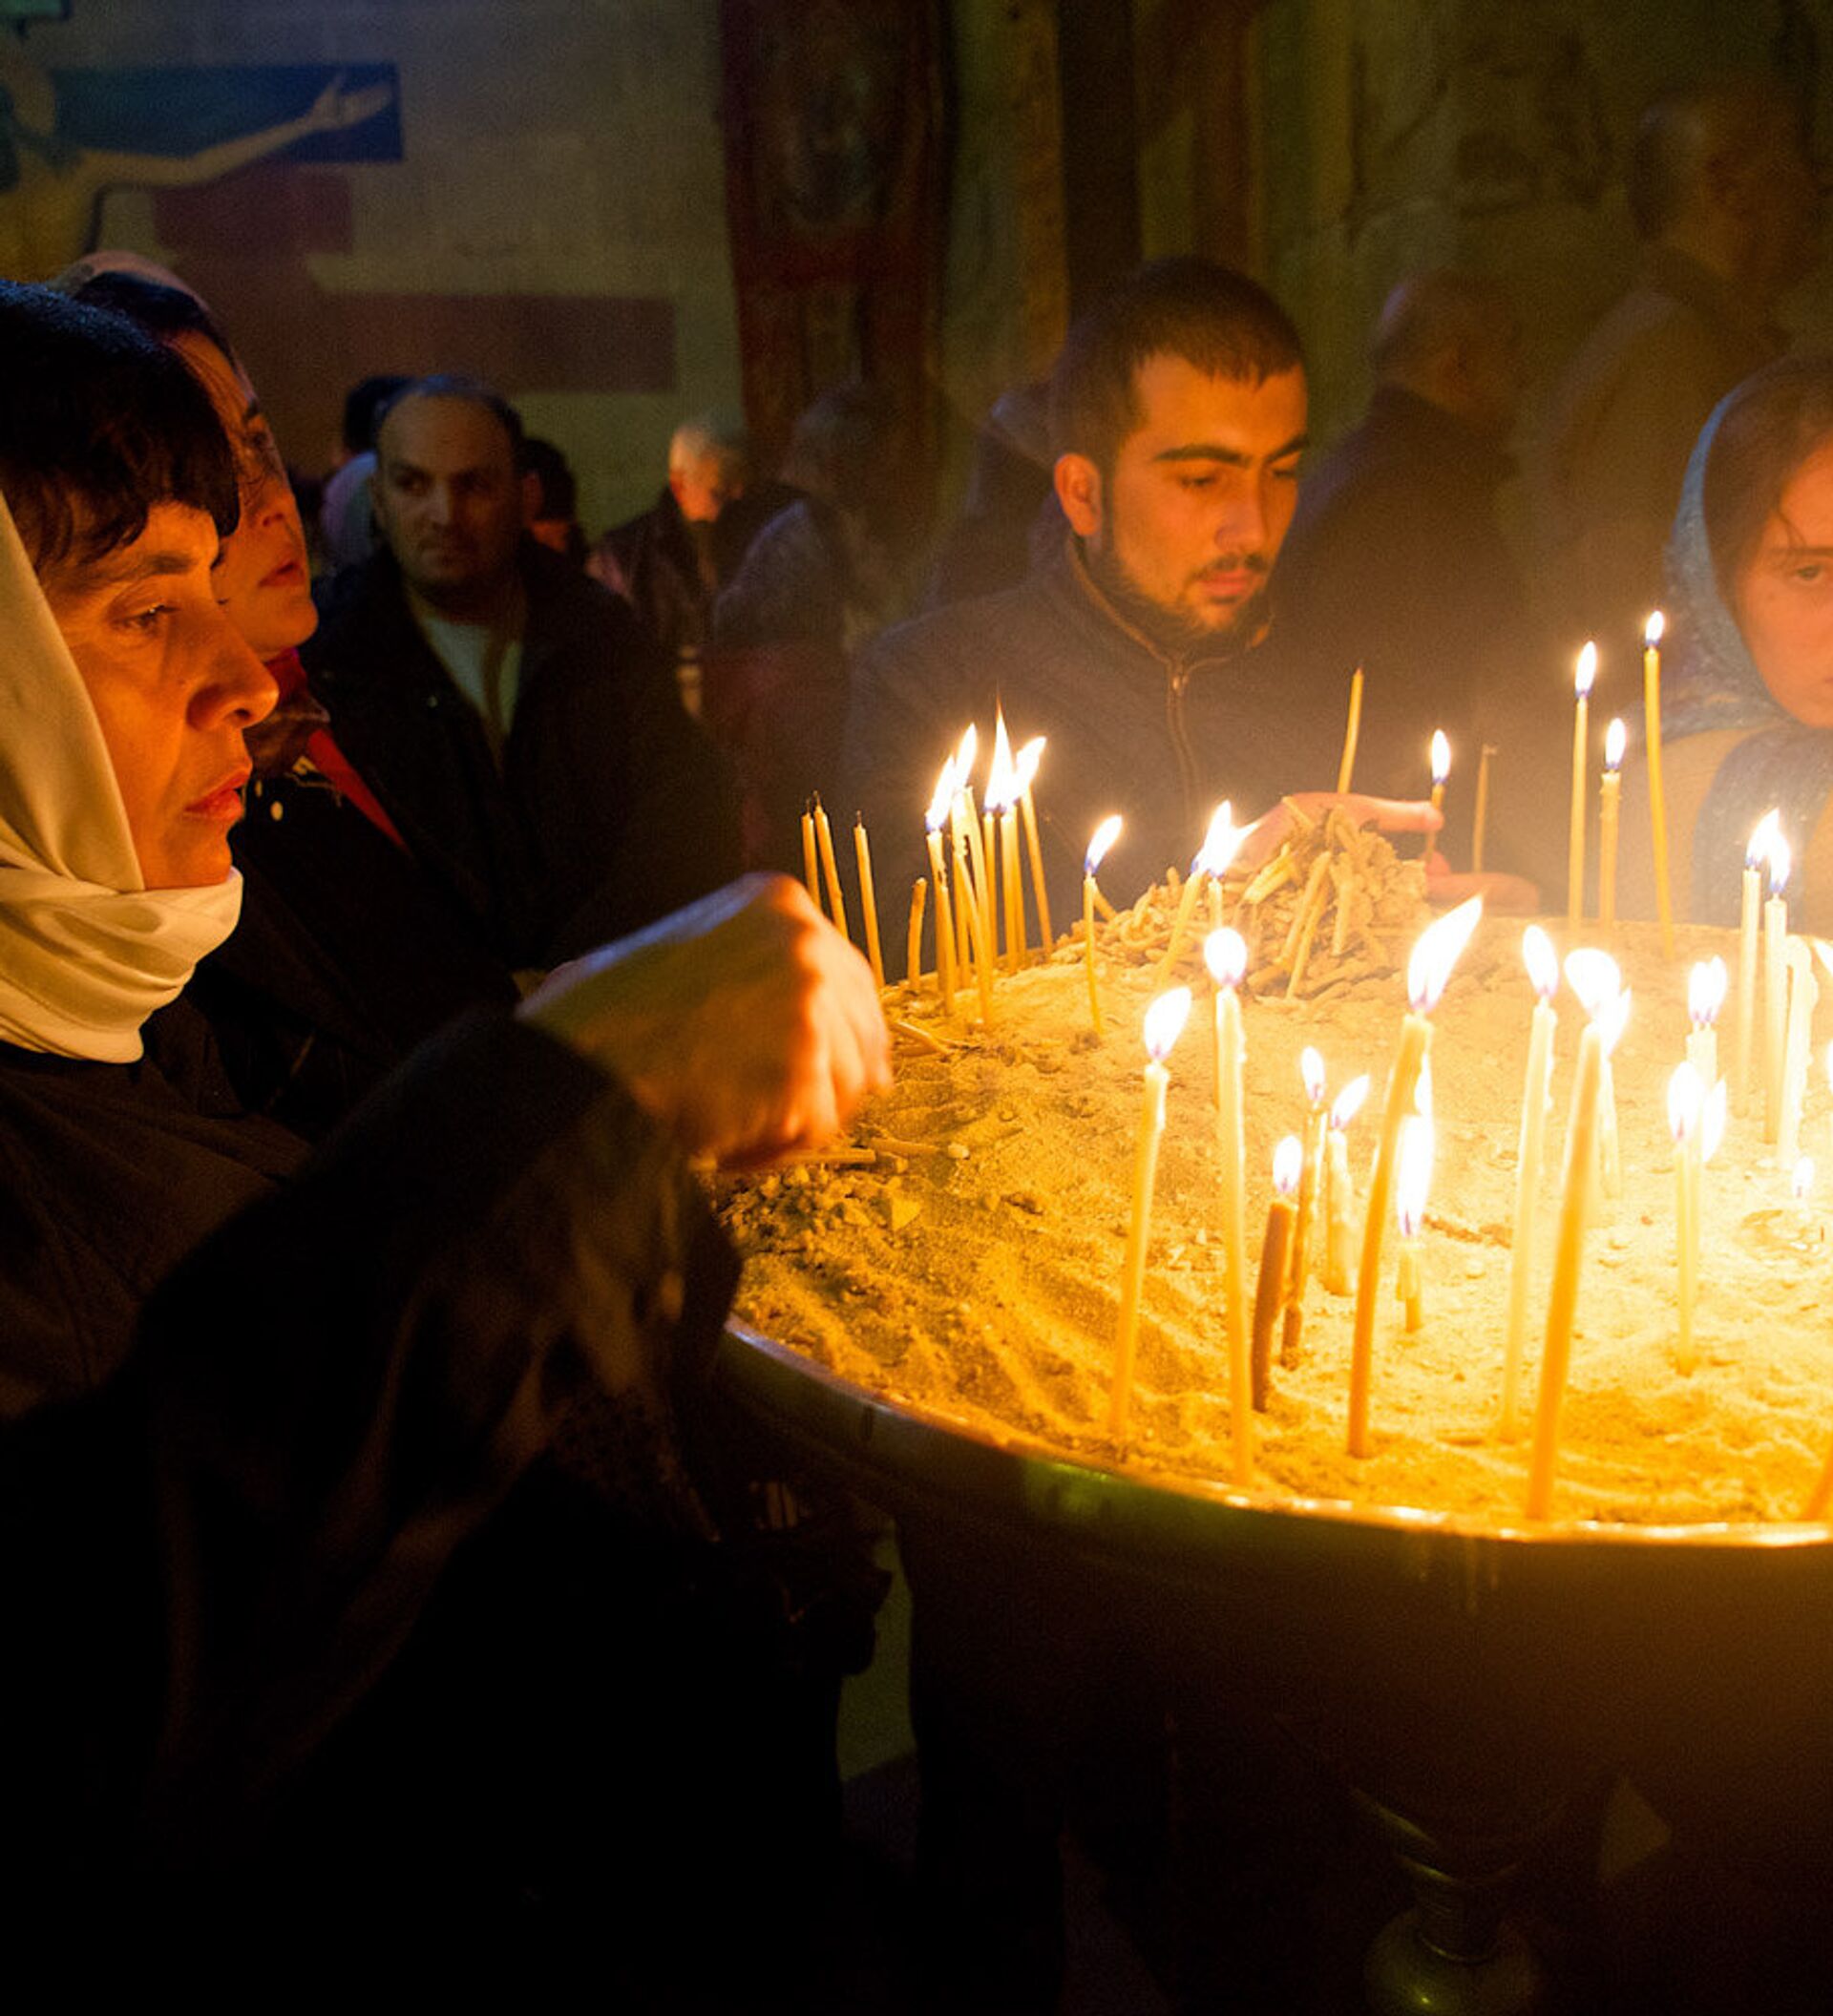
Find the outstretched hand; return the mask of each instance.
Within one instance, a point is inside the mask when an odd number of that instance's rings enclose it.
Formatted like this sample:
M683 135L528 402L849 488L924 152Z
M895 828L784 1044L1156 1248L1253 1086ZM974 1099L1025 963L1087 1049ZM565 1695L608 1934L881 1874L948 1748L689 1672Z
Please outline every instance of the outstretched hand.
M1235 865L1250 871L1263 864L1298 827L1298 813L1319 824L1333 808L1340 808L1358 826L1372 825L1384 833L1427 833L1439 830L1443 815L1427 801L1402 801L1352 792L1306 791L1288 794L1250 828L1236 854Z
M753 1166L787 1152L819 1146L844 1125L868 1093L890 1083L889 1040L870 971L856 951L820 915L801 884L780 875L750 875L644 930L559 969L522 1005L521 1014L612 1072L687 1153L709 1155L727 1166Z
M359 124L386 108L394 95L391 87L381 82L354 92L345 92L345 73L338 73L314 102L307 116L314 132L338 131Z

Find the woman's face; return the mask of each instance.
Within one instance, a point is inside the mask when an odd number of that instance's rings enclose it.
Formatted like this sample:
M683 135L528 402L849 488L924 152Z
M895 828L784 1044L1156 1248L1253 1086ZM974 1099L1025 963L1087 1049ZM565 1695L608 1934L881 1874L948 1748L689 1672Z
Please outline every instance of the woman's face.
M1751 656L1775 702L1797 719L1814 727L1833 727L1833 442L1804 459L1784 487L1756 550L1738 577L1735 613Z
M235 531L223 543L214 573L216 591L229 619L259 658L269 662L301 643L316 628L317 615L311 598L307 547L299 513L270 428L246 376L207 337L189 331L171 343L208 391L235 453L241 494L241 518Z

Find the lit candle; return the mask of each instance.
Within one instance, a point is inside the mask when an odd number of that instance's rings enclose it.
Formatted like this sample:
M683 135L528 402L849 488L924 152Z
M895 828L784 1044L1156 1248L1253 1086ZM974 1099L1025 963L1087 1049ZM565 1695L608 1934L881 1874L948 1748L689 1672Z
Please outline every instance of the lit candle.
M856 811L853 833L869 960L876 986L882 990L885 983L877 915L868 837L861 813Z
M1497 750L1495 746L1482 745L1480 748L1479 763L1474 803L1471 871L1480 874L1484 869L1490 763Z
M1429 746L1429 761L1431 780L1430 802L1434 809L1442 814L1450 766L1450 747L1448 740L1442 729L1434 729ZM1424 854L1429 858L1436 845L1436 835L1429 833L1425 836Z
M1619 1141L1612 1062L1612 1057L1625 1028L1633 998L1628 989L1617 992L1597 1016L1602 1042L1598 1120L1599 1186L1602 1197L1613 1199L1621 1196L1622 1186Z
M1769 855L1771 836L1780 827L1780 811L1772 810L1754 828L1747 845L1741 888L1738 979L1738 1007L1735 1060L1735 1095L1739 1116L1749 1113L1756 1021L1759 916L1761 898L1761 872Z
M1589 640L1577 657L1574 682L1575 704L1569 842L1569 882L1568 929L1575 932L1584 915L1584 872L1585 866L1589 698L1598 663L1596 645Z
M805 809L801 819L801 837L805 884L818 911L823 907L812 810L812 800L805 801Z
M1246 971L1247 946L1238 932L1226 929L1209 934L1204 944L1204 959L1214 982L1217 1070L1217 1134L1220 1161L1220 1198L1227 1272L1231 1415L1234 1482L1244 1487L1251 1480L1253 1452L1251 1340L1246 1289L1244 1047L1238 989Z
M1322 1176L1324 1132L1327 1121L1325 1070L1320 1052L1307 1044L1300 1054L1300 1073L1308 1106L1296 1225L1294 1229L1280 1355L1281 1364L1293 1368L1299 1362L1304 1296L1310 1270L1310 1250L1318 1211Z
M1669 1123L1675 1144L1677 1299L1675 1368L1688 1376L1696 1369L1697 1355L1695 1335L1697 1250L1695 1233L1698 1203L1696 1145L1702 1114L1704 1086L1693 1064L1683 1061L1671 1075L1668 1097Z
M1482 913L1482 897L1472 897L1436 921L1417 940L1408 967L1409 1014L1402 1020L1400 1044L1389 1080L1381 1131L1371 1174L1357 1287L1348 1414L1348 1451L1355 1458L1369 1455L1368 1419L1374 1328L1380 1289L1381 1251L1392 1193L1401 1123L1413 1108L1419 1077L1430 1045L1430 1016Z
M1539 1389L1533 1429L1526 1509L1529 1519L1546 1519L1550 1509L1557 1455L1559 1421L1568 1378L1596 1144L1595 1132L1602 1060L1602 1035L1595 1017L1605 998L1591 993L1584 961L1606 958L1604 955L1575 952L1568 956L1567 973L1591 1016L1580 1040L1569 1124L1556 1250L1549 1294Z
M966 808L965 817L954 826L954 860L959 914L965 916L975 982L980 996L982 1026L991 1028L993 1018L992 987L996 958L987 923L985 892L982 884L976 879L966 856L967 850L979 855L973 840L978 829L967 793L958 794L957 806Z
M830 823L818 792L811 798L819 855L832 919L842 935L851 938Z
M1157 998L1147 1012L1144 1036L1148 1058L1144 1073L1144 1102L1137 1140L1131 1205L1126 1251L1108 1426L1117 1440L1125 1437L1129 1405L1158 1152L1164 1127L1169 1073L1163 1063L1181 1033L1192 999L1189 988L1178 988Z
M1396 1212L1400 1245L1397 1290L1403 1308L1405 1331L1418 1332L1422 1320L1422 1276L1419 1241L1430 1179L1434 1150L1432 1121L1426 1114L1408 1115L1401 1126L1396 1185Z
M999 847L998 907L1003 909L1004 964L1007 974L1017 974L1026 954L1022 889L1022 867L1020 851L1018 776L1001 710L997 715L994 751L985 798L988 855L991 860L995 824L997 819ZM990 935L994 951L999 952L998 931Z
M906 948L907 955L906 978L913 992L919 987L921 973L922 935L929 884L927 878L919 876L914 880L908 915Z
M1094 912L1097 893L1096 877L1101 862L1122 830L1122 818L1116 813L1103 820L1091 837L1085 854L1083 886L1083 918L1088 994L1092 1029L1097 1040L1102 1039L1103 1031L1094 934Z
M1803 1104L1810 1061L1812 1021L1819 991L1808 948L1799 937L1789 938L1785 951L1787 1003L1783 1047L1783 1078L1777 1140L1779 1164L1791 1168L1799 1157Z
M1157 972L1161 979L1169 975L1182 949L1189 930L1200 888L1207 877L1222 878L1250 829L1237 829L1233 825L1231 801L1224 801L1213 812L1204 841L1192 860L1189 876L1182 891L1168 946Z
M1262 1246L1253 1317L1251 1383L1253 1409L1265 1413L1270 1399L1273 1334L1283 1303L1289 1275L1289 1260L1296 1228L1296 1197L1302 1176L1304 1154L1300 1138L1289 1135L1281 1139L1274 1155L1274 1186Z
M1364 1073L1346 1085L1332 1103L1326 1136L1324 1184L1325 1224L1325 1250L1320 1277L1327 1292L1339 1296L1351 1292L1354 1242L1354 1188L1347 1151L1346 1131L1365 1102L1372 1081Z
M1702 1086L1710 1087L1717 1081L1717 1018L1724 1000L1728 984L1728 973L1723 959L1716 955L1711 960L1697 962L1690 969L1688 986L1689 1032L1686 1054L1698 1074Z
M953 1017L956 987L956 935L950 890L943 860L941 830L954 799L954 767L952 758L943 765L936 793L926 813L927 849L936 898L937 968L938 998L945 1013Z
M1599 924L1606 933L1612 931L1615 921L1615 894L1622 764L1627 743L1627 728L1619 717L1608 724L1605 746L1605 766L1600 785L1599 861Z
M1039 735L1020 748L1016 761L1020 785L1020 800L1043 953L1047 956L1055 942L1042 855L1040 836L1033 793L1033 787L1047 739Z
M1791 850L1779 826L1771 833L1769 851L1769 894L1763 909L1764 1035L1764 1141L1773 1144L1778 1140L1783 1093L1787 968L1787 910L1784 892L1791 866Z
M1531 925L1523 933L1522 953L1535 994L1520 1122L1517 1181L1510 1270L1500 1432L1505 1441L1517 1440L1520 1433L1520 1379L1525 1342L1527 1310L1557 1022L1553 1002L1559 984L1558 962L1551 941L1541 926Z
M1664 630L1664 617L1657 609L1648 618L1644 637L1645 749L1657 912L1661 929L1663 956L1668 958L1675 956L1662 765L1659 645Z
M1359 738L1364 682L1363 669L1359 665L1352 675L1345 737L1340 760L1337 789L1338 794L1348 793L1351 788Z

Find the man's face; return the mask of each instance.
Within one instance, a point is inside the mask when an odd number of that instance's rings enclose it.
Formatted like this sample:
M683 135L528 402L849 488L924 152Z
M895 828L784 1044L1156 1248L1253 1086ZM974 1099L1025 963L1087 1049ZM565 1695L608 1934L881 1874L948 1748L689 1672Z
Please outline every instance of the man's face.
M1296 508L1298 457L1305 442L1307 396L1303 370L1296 368L1254 382L1210 376L1180 357L1160 353L1139 368L1134 386L1138 425L1120 446L1106 480L1086 457L1066 454L1058 464L1058 493L1073 527L1087 539L1098 571L1110 573L1174 630L1191 639L1251 640L1263 620L1267 579Z
M743 485L727 463L718 455L691 456L670 470L669 485L685 518L691 522L710 523L716 521L727 503L742 492Z
M251 772L242 731L266 716L276 703L276 684L221 606L212 568L220 542L208 514L170 501L155 507L139 537L97 560L72 559L42 573L39 581L94 706L122 799L144 883L150 890L221 883L231 868L228 833L242 813L242 789Z
M372 490L377 522L408 581L434 605L462 612L500 598L514 577L524 517L524 493L507 430L489 409L469 399L433 395L410 398L390 410L382 429Z
M236 456L242 512L236 529L222 543L215 570L217 595L239 631L259 657L269 662L311 636L318 620L311 597L307 547L298 509L271 430L245 375L208 339L195 332L180 335L171 343L207 390Z

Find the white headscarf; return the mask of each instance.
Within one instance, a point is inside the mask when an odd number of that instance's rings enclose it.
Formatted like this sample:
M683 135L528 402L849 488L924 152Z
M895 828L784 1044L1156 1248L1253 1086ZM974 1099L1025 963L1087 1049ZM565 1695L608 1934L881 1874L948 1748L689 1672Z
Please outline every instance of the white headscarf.
M141 1024L180 992L200 959L228 937L240 914L241 876L202 888L145 891L124 807L94 707L35 578L4 497L0 497L0 1040L41 1053L108 1061L131 1061L142 1055Z

